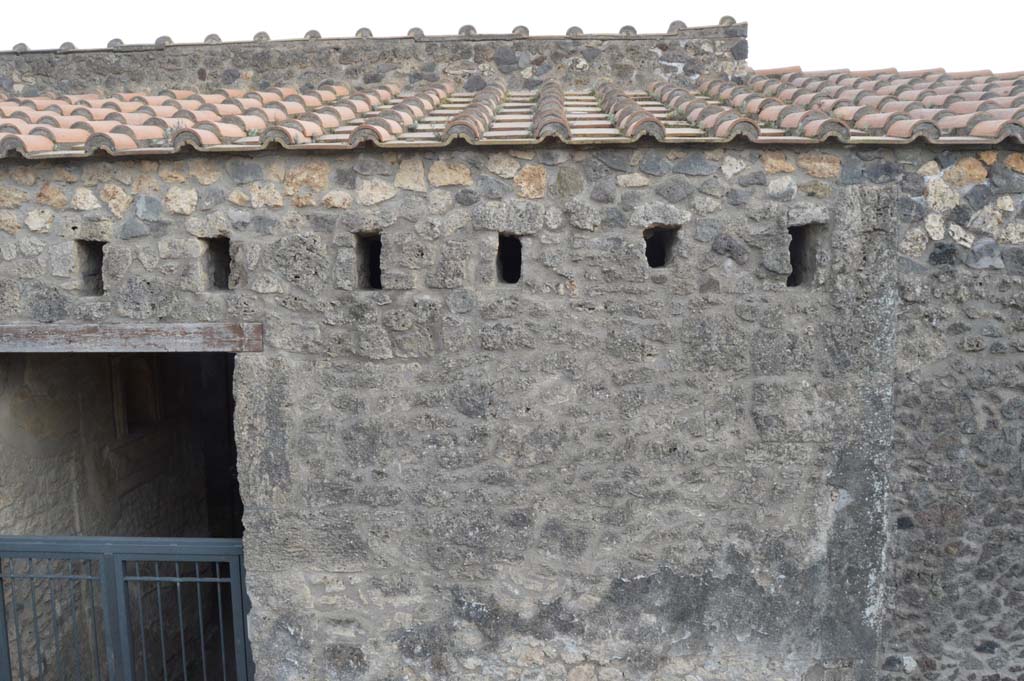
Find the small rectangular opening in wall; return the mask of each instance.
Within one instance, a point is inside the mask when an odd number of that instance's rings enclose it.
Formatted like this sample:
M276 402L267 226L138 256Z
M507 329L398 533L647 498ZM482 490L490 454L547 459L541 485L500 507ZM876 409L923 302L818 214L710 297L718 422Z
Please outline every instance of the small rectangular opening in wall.
M813 286L817 270L818 252L822 237L825 232L825 226L821 224L809 224L788 228L791 236L789 249L790 255L791 273L787 279L787 287Z
M519 282L522 272L522 245L519 237L508 235L498 235L497 270L498 280L504 283L514 284Z
M79 270L81 278L80 290L84 295L97 296L104 294L104 285L102 273L103 265L103 250L105 242L96 241L76 240L78 252L77 253Z
M203 239L207 247L204 257L204 263L207 276L208 288L212 290L228 290L231 266L230 247L230 240L226 237L216 237L214 238Z
M645 251L648 263L651 268L657 268L664 267L671 261L674 247L676 243L679 228L674 226L654 226L644 231Z
M356 235L356 254L359 286L363 289L382 289L382 280L381 257L382 248L381 237L380 233L362 233Z

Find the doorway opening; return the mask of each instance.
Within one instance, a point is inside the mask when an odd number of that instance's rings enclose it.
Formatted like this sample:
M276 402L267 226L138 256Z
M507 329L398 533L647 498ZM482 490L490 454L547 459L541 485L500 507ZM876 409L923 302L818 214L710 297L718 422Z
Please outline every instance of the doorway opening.
M242 509L237 476L237 454L234 441L232 381L234 355L227 353L165 353L157 354L0 354L0 465L4 471L0 484L0 535L242 538Z
M233 355L226 353L83 354L0 354L0 530L0 679L204 678L247 679L249 664L244 626L242 549L243 511L239 490L233 423Z

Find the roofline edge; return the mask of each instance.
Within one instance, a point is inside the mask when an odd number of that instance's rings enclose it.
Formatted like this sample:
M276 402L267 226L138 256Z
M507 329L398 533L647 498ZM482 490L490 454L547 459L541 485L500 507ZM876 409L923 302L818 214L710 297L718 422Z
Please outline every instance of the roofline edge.
M521 42L561 40L579 41L594 40L635 41L650 41L678 37L746 37L748 24L744 21L729 25L688 27L669 33L626 34L618 33L598 33L571 35L557 35L485 34L424 36L416 35L372 37L353 36L322 38L287 38L283 39L228 41L210 43L200 42L156 44L126 44L113 47L81 48L70 49L52 48L19 50L11 49L0 49L0 57L54 54L64 55L94 53L122 53L184 49L229 47L263 47L271 45L386 42L401 41L424 43L511 41Z

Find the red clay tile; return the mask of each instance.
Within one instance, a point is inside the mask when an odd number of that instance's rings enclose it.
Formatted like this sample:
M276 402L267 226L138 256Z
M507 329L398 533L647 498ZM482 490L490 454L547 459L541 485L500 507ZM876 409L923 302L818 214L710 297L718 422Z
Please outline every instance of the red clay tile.
M28 122L20 118L5 118L0 120L0 132L23 134L29 134L36 125L34 123Z
M571 133L565 107L565 98L562 86L557 81L546 81L539 89L532 122L532 130L535 137L542 140L551 137L557 137L567 143L570 139Z
M931 141L939 140L939 129L932 123L925 121L908 118L903 118L899 120L895 120L889 124L885 130L886 136L909 140L917 138L924 138Z
M393 84L356 91L346 84L324 83L315 88L271 87L255 92L230 87L203 94L179 88L157 92L89 93L34 97L0 96L0 154L82 155L102 150L113 154L172 153L184 147L251 150L275 142L289 147L307 145L343 149L366 143L407 146L442 146L458 136L472 143L504 140L518 145L556 137L569 144L635 140L645 135L673 143L696 139L724 142L739 136L766 143L821 141L904 143L918 138L941 145L945 140L991 144L1007 140L1020 142L1024 120L1024 72L995 74L989 72L945 73L940 68L903 73L892 70L803 72L793 67L760 71L744 79L708 78L694 86L684 81L654 83L640 96L624 83L604 82L592 91L568 93L555 81L546 81L533 93L510 93L502 83L493 83L474 93L455 94L455 84L427 85L403 96Z
M665 126L651 113L644 109L625 93L621 86L610 81L604 81L595 90L600 106L612 119L621 132L627 137L635 139L647 134L661 141L665 135Z
M109 153L124 152L137 149L138 145L130 135L111 133L95 133L89 137L85 144L85 149L87 153L92 153L101 149Z
M990 139L994 141L1003 141L1004 139L1011 138L1017 142L1024 144L1024 126L1016 122L1004 120L991 120L979 123L970 130L969 136Z
M11 152L17 152L24 156L39 153L49 152L53 150L55 145L53 141L42 135L5 133L0 132L0 156L4 156Z
M464 109L450 118L445 127L444 136L446 141L457 137L461 137L471 142L480 140L490 128L507 95L507 86L503 83L498 83L484 88L478 92Z

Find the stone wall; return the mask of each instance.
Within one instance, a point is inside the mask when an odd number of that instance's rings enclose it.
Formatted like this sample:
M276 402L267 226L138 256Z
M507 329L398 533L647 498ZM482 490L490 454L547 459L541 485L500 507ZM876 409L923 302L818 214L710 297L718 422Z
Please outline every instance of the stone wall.
M953 193L935 191L932 206L965 229L949 226L953 241L935 245L925 261L903 259L900 276L895 395L895 463L890 481L893 618L882 663L891 678L966 679L1000 681L1024 679L1024 645L1020 637L1024 587L1024 334L1024 224L1020 210L1024 176L1024 159L1018 153L987 167L998 155L987 151L975 159L940 159ZM967 254L953 243L974 238L974 253ZM1000 249L988 237L1018 245ZM924 226L942 225L931 215Z
M921 675L945 679L1013 673L1012 605L1022 586L1019 546L1011 537L1022 503L1011 493L1020 469L1021 305L1024 157L1012 151L942 152L925 147L889 149L678 148L641 144L627 149L449 150L438 152L185 156L159 161L6 162L0 170L0 320L255 320L266 325L266 352L237 358L235 393L254 653L261 679L719 679L867 679ZM498 234L519 237L524 265L518 284L499 282ZM381 290L368 289L358 234L381 235ZM645 231L678 227L666 266L652 268L645 255ZM96 295L77 239L102 243L102 295ZM229 289L219 288L214 237L230 238Z
M674 29L665 35L571 35L556 37L529 37L518 34L484 36L318 39L191 45L131 45L102 50L61 50L0 52L0 89L27 96L45 92L75 93L105 90L110 92L191 88L207 92L220 88L268 88L285 84L315 86L326 80L349 82L356 85L389 82L404 86L423 80L451 79L473 92L500 77L513 88L535 89L543 79L556 78L570 88L589 87L606 77L642 87L655 76L694 79L701 73L746 73L747 25L728 21L722 26Z

